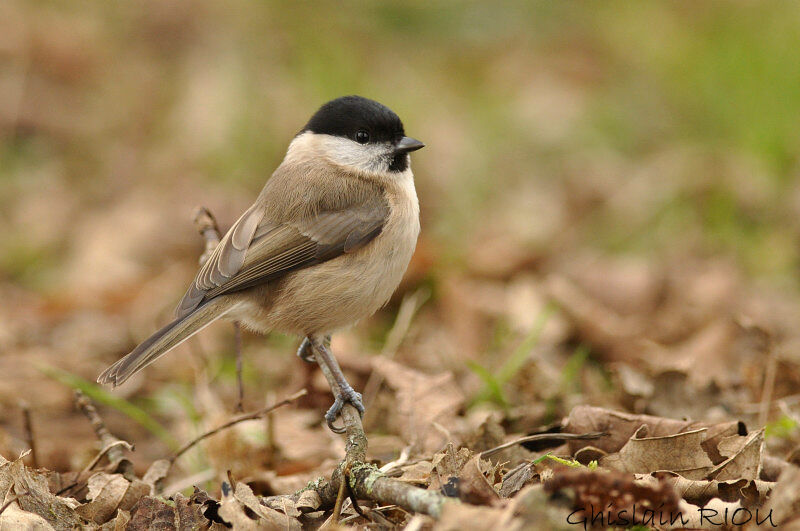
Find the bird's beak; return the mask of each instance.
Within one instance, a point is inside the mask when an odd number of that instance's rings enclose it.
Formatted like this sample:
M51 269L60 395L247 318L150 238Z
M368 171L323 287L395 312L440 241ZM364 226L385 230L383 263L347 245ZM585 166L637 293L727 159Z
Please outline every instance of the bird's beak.
M420 141L410 137L403 137L396 145L396 152L401 153L406 153L414 151L420 149L426 145Z

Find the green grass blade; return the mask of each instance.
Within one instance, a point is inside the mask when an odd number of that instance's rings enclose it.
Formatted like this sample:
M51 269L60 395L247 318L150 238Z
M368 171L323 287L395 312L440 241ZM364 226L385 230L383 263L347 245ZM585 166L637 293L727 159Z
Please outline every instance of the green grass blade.
M556 311L556 306L552 303L548 303L543 309L532 326L531 330L527 336L512 354L499 369L496 376L501 386L511 380L514 376L525 364L528 360L531 349L538 343L545 325L549 319Z
M509 405L503 393L502 386L496 377L484 367L473 361L466 361L467 367L483 381L485 386L472 400L472 404L482 402L487 400L491 400L503 406Z
M179 447L178 441L174 438L166 428L145 411L125 399L116 396L97 384L58 368L46 365L42 365L37 368L45 375L74 389L78 389L94 401L117 410L139 424L161 440L173 450Z

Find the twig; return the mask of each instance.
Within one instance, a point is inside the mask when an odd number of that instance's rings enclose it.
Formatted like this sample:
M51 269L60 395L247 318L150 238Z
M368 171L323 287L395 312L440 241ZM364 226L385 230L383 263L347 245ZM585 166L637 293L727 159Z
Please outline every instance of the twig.
M800 403L800 394L794 394L769 401L768 406L769 410L779 409L781 401L787 405L795 405ZM756 402L741 404L736 407L736 411L741 414L756 414L760 412L764 406L764 401L760 401Z
M12 504L22 497L30 494L30 491L26 491L20 494L14 496L6 502L4 503L2 507L0 507L0 515Z
M236 357L236 374L238 390L238 399L235 412L244 412L243 404L244 396L243 379L242 374L243 370L242 347L242 335L240 323L236 321L233 322L235 351Z
M80 478L85 474L91 471L109 451L119 446L124 446L129 451L133 451L134 446L126 441L122 440L117 440L102 448L92 461L83 468L75 477ZM56 495L60 495L78 485L79 483L78 479L75 480L75 481L56 492Z
M329 507L334 506L342 481L348 481L351 488L357 498L372 500L384 505L397 505L410 512L418 512L438 516L447 498L438 492L427 490L389 478L376 467L366 462L367 440L359 413L351 404L346 403L340 413L346 429L346 456L334 472L329 482L324 481L315 488L322 501L322 506ZM336 381L326 364L317 362L333 390L337 387ZM345 477L344 470L349 470L349 477Z
M104 446L91 462L83 469L81 473L89 472L94 468L105 455L109 453L113 450L120 446L125 447L129 451L134 451L134 446L126 441L122 440L116 440L105 446Z
M35 469L39 468L38 463L34 432L32 426L31 414L29 405L25 400L20 400L19 403L23 416L24 430L27 444L30 449L30 451L32 466Z
M76 390L75 394L76 406L82 411L89 421L102 445L102 449L97 460L107 454L109 462L122 469L121 472L127 477L133 473L133 466L131 462L125 458L121 447L125 447L129 450L133 450L133 445L116 437L110 433L91 400L80 390ZM123 444L117 444L121 441Z
M295 401L301 397L307 395L307 389L302 389L285 399L270 406L261 409L257 411L241 415L233 419L218 427L204 433L187 443L174 453L168 460L172 463L187 451L202 440L234 425L248 420L252 420L260 418L274 410Z
M584 434L556 433L543 433L526 436L482 452L478 455L482 458L487 458L501 451L519 444L527 442L551 440L555 441L564 440L594 440L609 434L605 432L593 432Z
M342 506L345 496L345 489L346 481L340 481L339 487L336 500L333 511L329 521L332 527L338 524L340 513L341 515ZM347 476L347 472L345 469L344 475Z
M221 237L217 222L212 213L206 207L200 206L195 209L193 216L193 221L198 231L205 240L205 249L199 259L199 264L202 266L207 262L211 255L220 243ZM238 391L238 401L234 411L237 412L243 412L243 399L244 395L242 373L242 341L241 330L239 322L233 322L235 343L236 363L236 372Z
M134 451L134 445L118 438L110 433L90 399L79 390L75 390L75 398L76 406L82 411L89 421L102 445L101 451L76 475L75 481L61 488L55 495L60 495L72 489L81 483L80 478L96 467L104 456L108 456L109 463L115 467L115 471L121 472L126 478L130 478L133 473L133 464L125 458L120 447L124 447L128 451Z

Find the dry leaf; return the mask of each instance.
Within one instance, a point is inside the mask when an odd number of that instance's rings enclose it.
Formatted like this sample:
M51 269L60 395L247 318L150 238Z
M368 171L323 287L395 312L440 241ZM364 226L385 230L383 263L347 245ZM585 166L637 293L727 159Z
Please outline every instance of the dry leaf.
M160 459L153 462L143 476L142 481L150 487L150 495L155 495L160 492L163 485L163 481L168 474L172 464L168 459Z
M58 497L49 491L48 481L44 474L40 473L25 466L22 461L29 452L25 452L17 459L9 462L0 456L0 496L5 502L13 497L27 492L28 494L18 498L14 505L23 511L37 515L50 525L56 528L67 528L78 527L84 523L74 510L79 504L75 499ZM23 519L28 518L33 524L40 521L35 518L23 517L12 510L11 515ZM5 517L5 512L0 516Z
M88 493L87 497L90 501L76 508L75 511L86 520L100 525L111 519L117 509L129 510L144 496L149 494L150 488L144 482L137 480L130 482L121 474L96 473L88 479Z
M469 529L471 531L494 531L499 529L511 531L522 529L522 521L515 517L510 513L499 508L479 507L455 503L445 503L439 520L433 527L433 531L461 531Z
M296 519L289 516L269 507L263 505L253 493L252 489L243 482L237 482L235 490L235 498L241 503L260 517L267 526L288 530L300 529L300 524Z
M409 465L405 465L400 468L402 473L397 479L400 481L421 485L426 485L430 482L433 469L433 464L429 461L421 461Z
M456 384L452 373L442 373L432 376L410 369L386 358L377 358L372 361L375 372L382 376L390 388L394 389L396 396L396 408L401 420L399 424L402 436L408 443L413 444L422 452L432 452L453 438L435 425L451 431L455 428L456 412L462 408L464 403L464 395Z
M668 483L672 486L681 498L695 505L704 506L711 498L718 498L727 502L740 501L746 507L761 506L773 490L775 483L756 480L750 480L742 479L734 481L699 480L691 480L674 473L658 472L653 474L643 475L636 475L637 481L644 484L653 485L661 481Z
M512 496L522 489L534 476L534 472L530 463L522 463L505 474L500 488L499 495L503 498L507 498Z
M433 469L435 473L431 474L430 489L439 489L448 482L449 478L458 478L462 469L472 456L472 452L467 448L459 448L457 451L453 443L448 443L444 451L435 454L431 462Z
M482 464L479 455L476 455L466 463L462 469L459 476L459 498L464 502L477 505L489 505L500 499L493 486L489 481L484 473ZM494 477L494 468L488 472Z
M684 520L676 521L676 525L672 528L680 529L691 528L701 529L730 528L733 520L738 517L735 521L744 523L749 513L752 519L754 513L746 509L738 502L725 502L718 498L712 498L705 506L701 507L681 501L679 510Z
M211 522L203 513L203 504L200 498L193 497L187 498L179 493L173 497L174 506L160 499L145 495L132 509L129 518L129 523L125 526L126 531L135 531L161 528L166 529L209 529L219 529L219 524ZM120 515L124 515L126 511L120 511L116 520L120 520Z
M718 446L721 455L728 458L708 473L708 479L716 479L721 481L743 479L754 480L759 478L761 465L761 455L764 442L764 430L760 429L745 437L736 435L722 439Z
M796 517L800 512L800 468L793 466L782 472L770 498L764 510L765 515L767 511L772 511L774 523L780 525L785 523Z
M218 513L223 520L233 525L235 529L276 529L297 530L301 529L299 521L260 503L249 486L242 482L237 483L233 492L227 482L223 482L222 487L223 494Z
M100 528L106 531L126 531L128 525L131 519L131 514L127 511L119 510L116 517L108 522L107 522Z
M296 503L296 507L300 512L305 513L316 511L322 503L319 495L315 489L306 489L301 494Z
M669 514L678 510L680 498L669 484L657 481L645 484L636 481L633 475L612 471L593 471L585 469L567 469L556 472L553 478L545 481L545 490L550 493L555 493L567 488L574 493L573 508L582 512L583 516L575 515L572 521L577 522L583 518L591 519L597 513L609 515L604 523L610 526L609 519L620 522L627 517L627 524L646 523L647 515L641 512L642 507L656 508L664 514ZM635 512L638 506L639 512Z
M176 529L176 516L174 508L162 500L148 496L144 496L131 511L131 518L126 530L133 531L145 531L151 529Z
M705 428L677 434L658 437L646 437L647 427L643 425L618 453L602 457L599 465L630 473L647 473L663 470L671 470L691 479L702 479L714 465L700 446L707 432Z
M673 419L648 415L631 414L603 408L582 405L573 408L563 428L563 432L576 434L592 432L604 432L609 435L599 439L590 441L567 441L572 455L581 448L590 445L608 453L618 452L634 435L640 427L647 426L648 437L656 437L667 436L702 428L709 428L705 440L715 441L723 432L728 433L731 429L732 423L723 423L719 425L693 421Z

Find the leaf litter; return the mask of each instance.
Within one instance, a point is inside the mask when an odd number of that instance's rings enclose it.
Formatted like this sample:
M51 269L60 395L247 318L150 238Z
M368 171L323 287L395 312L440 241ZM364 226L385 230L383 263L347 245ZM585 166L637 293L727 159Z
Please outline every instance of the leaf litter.
M398 297L378 317L334 338L334 348L356 389L378 381L366 419L370 462L396 480L442 493L450 498L438 520L394 505L357 500L366 518L345 500L339 527L433 529L572 529L583 518L627 510L628 526L673 527L632 508L681 512L687 527L734 527L702 515L758 511L779 526L800 525L800 328L800 295L790 287L769 285L747 275L736 258L702 244L709 235L692 225L655 253L607 253L590 244L604 218L613 219L627 242L637 230L657 239L661 223L652 216L674 197L705 203L719 184L710 174L735 183L728 191L753 220L780 207L777 219L797 220L795 198L785 204L755 185L747 156L697 152L680 143L628 158L614 151L580 152L550 179L520 179L473 211L482 226L443 237L430 229L446 224L452 176L420 160L425 230ZM236 105L207 105L204 99L173 109L187 95L217 93L219 75L204 58L209 46L204 28L233 27L245 32L274 17L244 17L241 24L224 13L179 5L140 12L127 32L92 11L54 16L47 4L11 3L3 13L31 31L31 40L6 35L3 48L23 65L36 98L0 121L5 138L74 147L76 153L97 153L97 173L78 157L23 159L4 214L29 230L33 251L56 246L59 252L31 254L52 278L12 263L14 229L1 237L0 326L0 528L198 529L318 527L331 516L332 504L314 488L338 466L346 444L323 428L320 417L331 398L313 369L287 355L295 346L282 338L245 337L246 410L256 411L303 387L309 394L291 406L214 433L171 462L176 447L228 422L238 397L230 370L231 330L212 326L102 403L93 395L109 436L136 446L111 446L74 407L70 385L82 385L165 321L171 303L196 267L200 246L187 219L193 205L218 197L220 219L233 220L253 191L212 182L197 187L199 143L226 136L227 125L241 122ZM587 76L567 75L542 57L520 49L503 68L529 74L527 64L546 74L540 88L588 101ZM385 330L407 297L424 289L433 295L400 325ZM596 63L597 53L579 40L562 37L576 69ZM38 467L34 467L17 399L30 403ZM445 165L483 151L464 138L447 147L452 158L434 163ZM794 250L798 227L794 224L756 249L773 251L785 238ZM600 433L604 436L587 440L535 440L530 435ZM526 92L514 95L529 105L561 109ZM524 168L508 167L508 175L547 170L526 160ZM179 70L165 95L154 81ZM463 123L442 118L443 131L461 131ZM124 61L108 61L114 49L131 50ZM275 102L252 101L253 109L272 109ZM123 142L104 127L131 132ZM109 183L107 194L82 181ZM152 126L169 133L152 143ZM69 290L47 288L54 277ZM43 378L40 366L64 377Z

